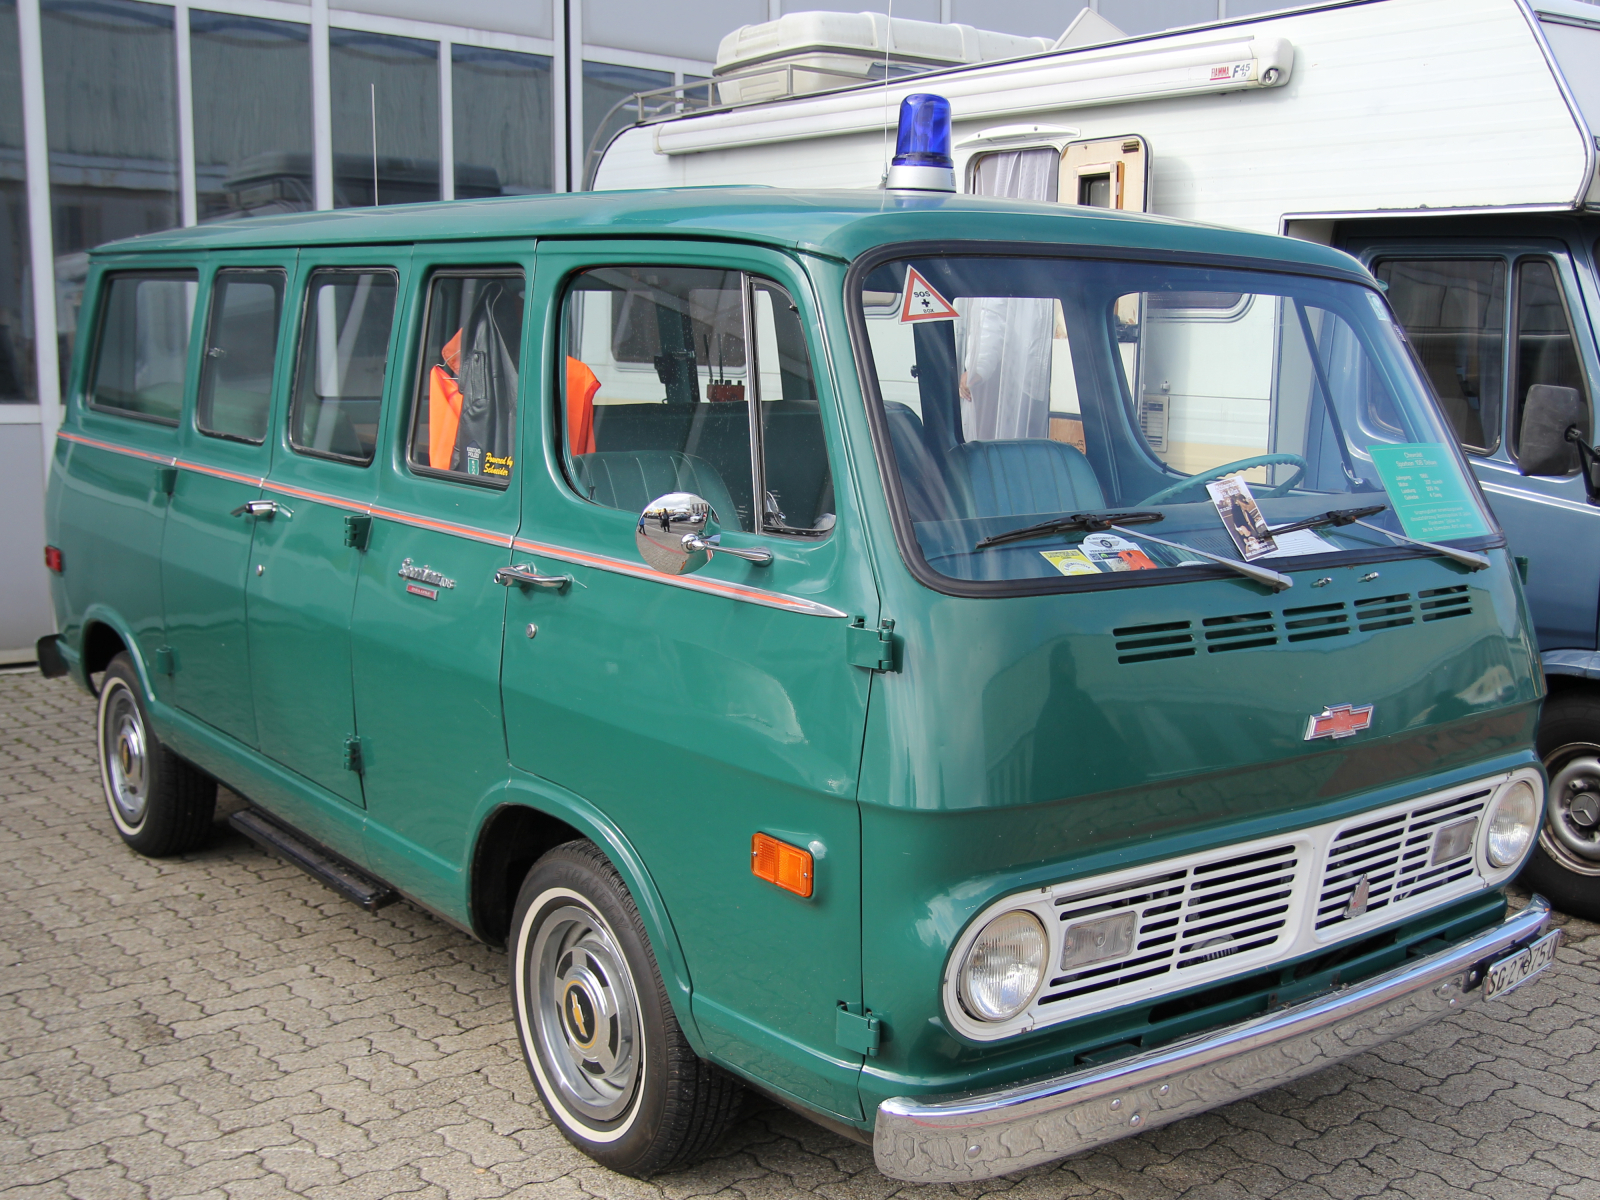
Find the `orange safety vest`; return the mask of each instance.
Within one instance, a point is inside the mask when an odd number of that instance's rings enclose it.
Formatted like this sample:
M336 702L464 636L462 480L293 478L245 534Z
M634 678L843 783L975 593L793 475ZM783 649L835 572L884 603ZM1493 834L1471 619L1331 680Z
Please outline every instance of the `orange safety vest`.
M429 378L429 467L448 471L452 466L452 460L462 407L460 387L451 373L458 369L461 334L459 330L440 350L445 365L432 367Z
M593 424L593 399L600 386L599 380L586 364L568 355L566 362L567 421L570 453L575 456L594 453L596 448Z

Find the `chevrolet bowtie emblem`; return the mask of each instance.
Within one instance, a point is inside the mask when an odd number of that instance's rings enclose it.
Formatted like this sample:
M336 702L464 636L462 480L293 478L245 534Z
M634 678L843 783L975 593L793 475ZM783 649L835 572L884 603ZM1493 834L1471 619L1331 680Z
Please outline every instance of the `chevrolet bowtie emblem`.
M1363 874L1356 883L1343 916L1347 919L1357 918L1365 914L1368 908L1370 897L1370 883L1367 875Z
M1370 727L1374 709L1373 705L1355 706L1344 704L1327 707L1310 718L1304 740L1312 740L1326 737L1336 739L1351 736Z

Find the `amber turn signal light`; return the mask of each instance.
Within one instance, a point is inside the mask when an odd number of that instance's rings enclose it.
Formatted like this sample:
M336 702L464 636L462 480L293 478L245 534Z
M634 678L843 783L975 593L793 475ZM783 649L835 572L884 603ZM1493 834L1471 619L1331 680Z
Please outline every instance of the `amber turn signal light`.
M752 838L751 869L757 877L808 899L813 894L814 872L812 855L807 851L757 832Z
M44 560L48 570L59 575L63 572L63 558L61 548L47 545L44 549Z

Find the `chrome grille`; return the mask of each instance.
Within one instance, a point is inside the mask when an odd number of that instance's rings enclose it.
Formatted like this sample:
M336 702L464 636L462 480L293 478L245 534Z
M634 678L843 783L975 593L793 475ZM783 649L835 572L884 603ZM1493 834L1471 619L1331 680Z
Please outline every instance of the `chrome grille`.
M1480 821L1492 790L1485 788L1406 811L1393 812L1346 827L1336 834L1330 847L1319 890L1315 921L1317 930L1372 913L1391 914L1386 911L1475 874L1474 837L1466 838L1465 848L1436 862L1435 841L1441 830L1456 830L1463 821ZM1360 904L1357 894L1363 879L1366 884L1365 904ZM1352 900L1356 898L1358 911L1352 911Z
M1158 871L1116 886L1055 899L1063 933L1089 922L1131 910L1135 921L1132 953L1116 961L1095 963L1054 977L1037 1003L1043 1007L1164 975L1176 975L1170 987L1184 987L1183 974L1219 960L1269 949L1291 937L1290 914L1297 883L1304 872L1305 856L1301 845L1290 843L1194 864L1178 870Z

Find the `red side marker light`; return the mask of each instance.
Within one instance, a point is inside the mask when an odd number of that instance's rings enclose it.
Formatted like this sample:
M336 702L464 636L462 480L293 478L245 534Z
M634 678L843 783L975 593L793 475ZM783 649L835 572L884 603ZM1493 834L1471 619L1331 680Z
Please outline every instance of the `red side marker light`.
M800 896L808 898L813 894L814 875L813 858L809 852L758 832L752 837L751 870L757 877Z
M63 556L60 548L53 546L45 546L44 551L44 561L48 569L54 573L59 574L63 573Z

